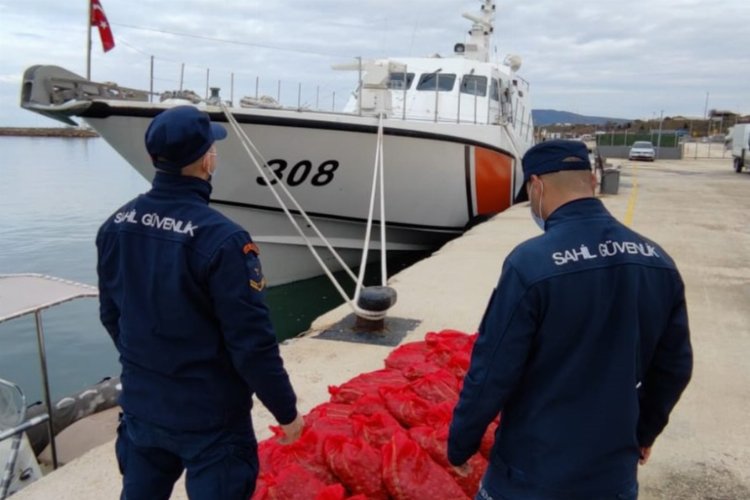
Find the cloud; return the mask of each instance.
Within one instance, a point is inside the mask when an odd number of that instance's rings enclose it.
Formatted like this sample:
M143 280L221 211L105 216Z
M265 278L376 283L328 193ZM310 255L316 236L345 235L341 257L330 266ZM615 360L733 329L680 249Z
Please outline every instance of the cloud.
M330 71L331 64L349 61L354 57L423 56L438 52L449 55L455 42L463 41L469 23L459 13L478 9L477 0L359 0L266 1L254 0L183 0L179 1L141 0L137 9L127 0L100 0L113 27L117 48L106 55L102 54L97 31L93 30L92 78L117 82L124 86L148 88L151 55L155 58L155 83L157 91L179 87L181 67L185 63L184 85L204 94L208 67L212 84L222 86L222 95L228 96L231 72L235 75L235 96L255 94L256 77L260 78L259 92L275 96L281 79L282 97L296 104L298 83L303 84L303 100L314 101L318 86L329 101L335 91L339 104L355 85L356 74ZM750 113L746 82L750 77L743 35L750 15L750 3L745 0L718 0L709 4L695 0L600 0L596 2L545 0L498 0L495 39L498 59L515 52L523 57L522 76L531 83L533 106L624 118L649 117L658 109L673 114L702 115L707 91L711 94L709 106ZM28 65L55 63L80 74L85 73L86 2L0 0L0 75L20 75ZM0 78L0 124L8 124L28 113L17 106L18 80Z
M20 85L22 79L20 74L6 74L4 75L0 75L0 83L4 83L16 85Z

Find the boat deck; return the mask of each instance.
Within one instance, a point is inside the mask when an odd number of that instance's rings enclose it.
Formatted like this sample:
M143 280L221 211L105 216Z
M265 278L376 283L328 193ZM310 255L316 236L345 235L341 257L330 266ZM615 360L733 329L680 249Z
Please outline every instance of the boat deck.
M735 174L729 159L691 159L643 164L622 162L619 194L601 197L611 213L663 246L676 260L685 281L695 355L694 378L676 409L664 434L657 440L650 463L640 469L641 499L750 498L750 400L747 396L750 385L750 249L750 173ZM395 276L391 281L400 298L391 315L421 322L405 336L403 342L421 340L426 332L449 328L474 332L499 274L503 258L516 244L538 233L525 204L509 210L452 241L434 255ZM391 347L315 339L314 331L306 337L287 342L281 349L299 398L299 408L303 412L328 399L327 386L341 383L362 372L379 369ZM119 499L120 480L111 440L15 495L18 500L46 498L87 500ZM343 305L315 321L314 330L322 330L350 314ZM274 422L259 404L254 410L255 427L260 439L270 436L266 427ZM183 484L177 484L172 499L186 499Z

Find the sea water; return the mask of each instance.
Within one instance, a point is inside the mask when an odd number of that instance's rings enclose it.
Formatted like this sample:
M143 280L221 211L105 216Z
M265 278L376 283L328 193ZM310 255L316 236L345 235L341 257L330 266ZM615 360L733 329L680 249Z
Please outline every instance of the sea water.
M2 157L0 184L0 274L19 273L41 273L96 286L96 259L95 238L99 225L120 206L136 195L149 189L149 184L102 139L0 137ZM119 375L117 353L109 337L99 322L97 299L84 298L43 311L44 331L51 392L54 400L82 389L106 377ZM325 277L269 289L268 302L277 335L280 339L289 338L307 329L314 318L340 304L342 299ZM34 320L32 315L0 324L0 377L19 384L31 402L41 398L41 381ZM388 263L390 271L397 271L421 258L422 254L414 254Z

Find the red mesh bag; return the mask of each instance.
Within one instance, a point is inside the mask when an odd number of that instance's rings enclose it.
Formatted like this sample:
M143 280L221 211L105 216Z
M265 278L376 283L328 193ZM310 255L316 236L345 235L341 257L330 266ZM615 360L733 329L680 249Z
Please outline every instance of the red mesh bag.
M317 499L319 495L328 489L326 484L298 464L290 463L277 475L260 475L252 500L304 500ZM336 500L345 498L343 488L340 487L341 495L337 497L325 497L326 500Z
M385 360L385 366L390 369L403 370L409 367L426 361L426 356L428 353L428 346L423 342L413 342L404 344L393 350Z
M389 412L404 426L408 428L414 426L424 423L425 419L431 408L431 404L417 395L408 387L397 389L382 389L380 393L384 401Z
M377 394L379 389L383 387L401 387L406 385L408 381L399 371L388 369L379 370L362 374L339 386L329 386L329 392L331 395L331 402L338 403L351 403L368 394Z
M379 450L385 444L390 441L393 435L398 432L404 432L400 424L394 417L387 413L376 413L372 415L352 415L352 421L356 436L361 436L367 443Z
M324 440L331 436L354 436L351 417L343 418L326 416L315 421L303 432L303 437L308 437L308 434L313 434L308 442L314 449L315 456L324 463L325 459L322 448Z
M251 497L251 500L266 500L270 498L268 490L270 485L276 485L276 480L275 475L271 474L265 473L261 471L258 476L253 494Z
M401 369L402 374L409 380L416 380L429 374L441 371L443 370L443 368L433 363L426 361L407 366L406 368Z
M318 434L313 430L306 430L296 442L288 445L280 445L272 450L267 460L266 472L278 476L292 465L298 465L321 481L325 484L336 483L335 477L329 469L323 457L322 442L325 437Z
M425 342L429 347L429 352L427 356L427 361L441 367L454 374L457 379L463 379L469 367L472 349L478 335L468 335L463 333L450 330L446 330L439 333L428 333L425 338Z
M473 455L467 462L467 473L461 476L447 459L447 445L448 427L436 428L424 426L409 428L409 435L433 460L447 471L461 488L469 497L474 498L478 490L480 481L486 470L488 463L486 459L478 454Z
M382 447L383 480L390 495L397 500L429 499L434 500L464 500L468 498L449 473L432 460L429 455L404 433L400 432L395 435L390 442Z
M443 330L440 332L430 332L425 335L425 343L429 349L446 349L452 351L464 350L468 348L470 352L476 339L477 334L471 335L453 330Z
M351 492L365 495L366 498L373 500L388 500L388 495L382 482L381 457L380 452L363 440L343 437L331 437L325 441L325 451L329 467L341 483Z
M275 439L268 439L263 441L258 445L259 473L269 472L270 474L272 468L271 463L271 457L277 448L281 446Z
M491 452L495 439L495 433L498 426L498 422L491 422L484 434L480 444L480 448L479 452L485 459L489 459Z
M377 413L388 413L385 403L379 394L369 394L362 397L351 404L353 409L352 414L367 415L373 415Z
M433 428L440 428L449 426L452 419L453 410L457 402L455 399L454 401L437 404L433 404L425 416L423 425L431 426Z
M456 379L462 382L468 371L470 365L471 353L463 351L456 351L452 355L443 366L448 371L454 375Z
M340 418L345 419L349 417L353 410L351 405L343 403L337 403L327 402L317 406L310 411L304 418L305 425L308 426L319 419L325 417Z
M417 395L426 400L437 403L448 402L456 402L459 394L459 384L455 376L451 373L445 370L441 370L433 373L427 374L421 378L412 382L409 386Z
M315 497L315 500L346 500L348 497L345 489L343 485L339 484L335 484L331 485L328 485L318 492Z

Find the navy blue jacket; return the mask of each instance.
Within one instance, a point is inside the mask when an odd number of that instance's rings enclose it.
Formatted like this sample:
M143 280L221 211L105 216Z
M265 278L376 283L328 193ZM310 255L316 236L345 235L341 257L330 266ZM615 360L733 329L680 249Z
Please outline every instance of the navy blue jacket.
M501 276L485 313L450 430L448 455L454 465L462 464L477 451L486 426L503 411L491 458L490 473L510 472L544 491L578 496L613 493L636 481L639 447L651 445L667 423L668 416L691 377L692 357L683 282L671 258L663 249L616 221L596 198L588 198L566 203L546 220L546 233L518 245L505 260Z
M180 431L193 431L215 429L248 419L254 392L281 424L291 423L296 415L296 398L284 368L264 298L265 286L257 250L246 230L208 206L211 184L201 179L157 172L150 191L133 199L109 218L100 228L97 239L101 321L113 339L120 355L123 388L120 402L124 411L145 422Z

